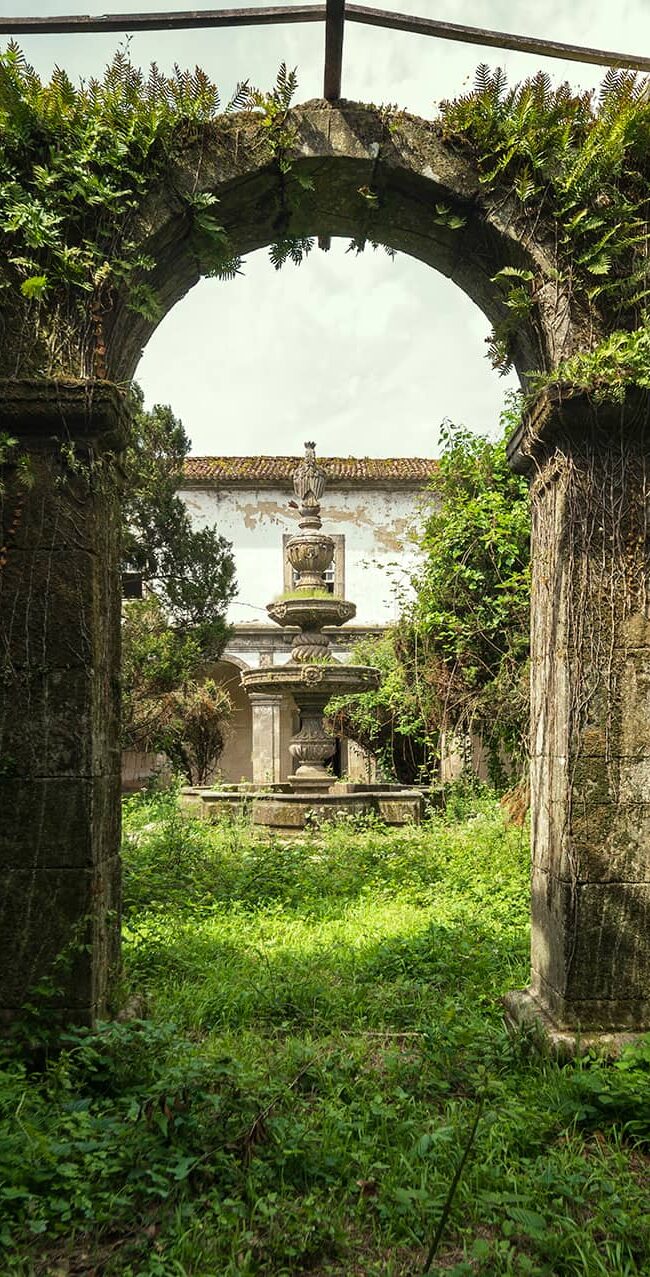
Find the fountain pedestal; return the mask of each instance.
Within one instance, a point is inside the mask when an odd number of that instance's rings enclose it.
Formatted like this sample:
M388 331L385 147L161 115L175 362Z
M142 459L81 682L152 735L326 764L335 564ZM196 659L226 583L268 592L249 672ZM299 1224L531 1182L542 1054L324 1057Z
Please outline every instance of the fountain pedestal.
M292 787L303 790L328 788L331 783L331 773L327 772L326 767L336 752L336 739L325 729L323 713L326 702L321 694L302 693L300 706L301 724L299 732L292 737L289 748L292 757L297 764L296 772L289 778Z

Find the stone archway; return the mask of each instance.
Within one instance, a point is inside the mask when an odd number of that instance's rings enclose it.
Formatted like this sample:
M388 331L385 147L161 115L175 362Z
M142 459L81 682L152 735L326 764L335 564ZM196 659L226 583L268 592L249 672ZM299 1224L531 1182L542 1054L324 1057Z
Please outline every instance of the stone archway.
M20 352L6 341L0 350L0 376L102 378L121 385L131 378L152 331L173 305L216 263L197 237L192 211L200 198L215 198L219 222L234 253L244 254L288 236L341 236L351 239L368 237L418 259L450 278L475 302L495 326L509 315L505 294L493 277L505 266L532 269L537 281L534 308L513 334L512 357L521 377L530 369L551 368L574 351L593 342L593 331L557 276L555 243L525 226L516 205L490 195L482 185L477 167L441 138L435 122L358 103L330 104L317 100L289 110L282 130L290 140L282 152L282 164L271 140L261 134L257 118L249 113L222 117L195 132L159 187L144 195L128 227L134 249L155 262L154 270L111 283L110 292L100 283L83 322L74 317L62 326L60 313L40 305L31 330L22 323ZM137 283L147 284L159 307L155 319L138 313L131 302ZM19 322L6 301L6 323Z
M243 781L252 781L251 756L252 752L253 726L250 701L241 683L241 671L247 667L226 651L217 663L209 667L206 673L227 690L232 702L233 708L232 718L226 728L224 749L217 765L217 770L224 781L235 783Z
M3 658L0 763L5 900L0 918L7 957L0 1006L10 1017L57 953L76 945L63 982L61 1005L69 1015L89 1019L104 1006L117 943L118 865L118 625L116 496L106 477L127 425L122 392L158 319L215 263L200 247L190 209L198 196L215 198L225 240L235 254L250 251L288 235L368 237L416 257L455 281L495 324L505 317L506 300L494 277L506 266L524 267L536 276L535 303L512 335L513 360L523 380L528 369L553 369L563 357L594 344L594 333L557 276L554 244L522 227L517 207L484 191L474 164L442 141L433 123L358 104L312 102L289 112L283 163L250 114L227 116L196 131L160 188L148 193L133 214L130 236L155 267L144 280L158 298L158 318L134 314L127 285L99 286L82 317L39 306L12 343L17 305L7 303L0 361L2 424L33 456L33 484L25 491L9 478L3 509L7 561L2 574ZM533 1010L555 1030L649 1026L650 804L639 779L648 756L642 724L650 666L650 631L645 598L648 534L643 518L648 472L647 398L596 406L567 391L562 398L542 402L513 447L513 460L534 473L533 692L533 992L513 1001L513 1015ZM590 643L606 611L607 687L589 674ZM607 492L616 525L587 517Z

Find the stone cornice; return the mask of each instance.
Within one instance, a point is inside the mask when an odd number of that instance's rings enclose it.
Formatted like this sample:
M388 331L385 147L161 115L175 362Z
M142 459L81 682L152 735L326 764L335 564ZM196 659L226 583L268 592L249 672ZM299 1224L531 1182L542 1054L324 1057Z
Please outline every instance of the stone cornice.
M511 467L518 473L530 475L538 462L551 448L564 440L574 445L581 439L600 438L604 441L623 431L629 437L650 426L650 392L636 387L629 388L622 400L596 398L584 390L566 383L559 383L543 391L523 418L519 427L508 440L506 454Z
M0 422L3 430L17 435L32 448L50 445L53 439L72 438L76 441L101 444L102 449L121 450L125 447L129 410L124 392L112 382L100 380L16 379L0 379Z

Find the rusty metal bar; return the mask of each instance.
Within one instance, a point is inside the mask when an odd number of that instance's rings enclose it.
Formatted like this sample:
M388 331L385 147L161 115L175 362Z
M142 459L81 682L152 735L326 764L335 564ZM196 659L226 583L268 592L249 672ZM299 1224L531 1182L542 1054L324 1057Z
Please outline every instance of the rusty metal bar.
M166 13L121 13L98 15L61 15L57 17L0 17L0 35L51 34L76 34L110 32L132 32L210 28L224 28L240 26L292 23L320 22L325 19L326 3L264 6L246 9L189 10Z
M634 54L625 54L498 31L445 22L439 20L401 14L363 5L351 3L346 5L346 17L349 21L453 41L504 49L535 55L604 66L608 65L650 72L650 58Z
M127 32L264 25L326 21L327 7L326 3L278 5L245 9L188 10L168 13L84 15L62 15L58 17L0 17L0 35L97 33L110 31ZM650 72L650 57L610 51L441 21L436 19L405 15L365 5L349 3L344 6L344 17L353 22L447 40L602 66L608 65Z
M329 101L338 101L341 96L342 64L345 15L345 0L327 0L326 11L325 57L324 80L324 98Z

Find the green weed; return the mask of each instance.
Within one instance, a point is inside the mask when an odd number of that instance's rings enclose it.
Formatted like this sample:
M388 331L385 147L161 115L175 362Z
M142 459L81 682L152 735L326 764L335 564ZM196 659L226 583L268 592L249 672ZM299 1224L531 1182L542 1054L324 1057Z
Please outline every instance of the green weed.
M343 821L293 841L262 837L243 823L212 827L181 816L174 795L145 796L125 804L125 997L139 999L143 1017L70 1033L42 1071L31 1074L16 1054L6 1056L0 1075L0 1270L12 1277L98 1273L128 1277L203 1277L263 1274L416 1277L436 1245L431 1270L455 1274L618 1275L646 1273L650 1265L648 1166L650 1047L640 1048L611 1069L591 1060L563 1068L536 1053L526 1035L507 1035L498 998L528 978L528 855L526 834L504 827L499 806L480 793L422 827L394 831ZM477 1115L476 1135L452 1200L449 1190ZM449 1209L439 1246L437 1226Z

